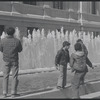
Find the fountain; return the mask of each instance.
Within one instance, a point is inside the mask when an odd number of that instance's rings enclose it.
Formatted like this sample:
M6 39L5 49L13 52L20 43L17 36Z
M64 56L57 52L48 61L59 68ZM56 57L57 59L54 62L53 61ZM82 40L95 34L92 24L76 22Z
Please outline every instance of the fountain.
M34 29L32 32L32 35L28 29L28 37L23 37L22 40L23 50L20 54L19 57L19 61L20 69L24 70L27 69L44 68L49 68L54 67L54 64L55 56L57 52L62 46L63 41L67 40L68 41L71 43L70 50L69 48L70 54L73 52L74 52L74 44L75 44L77 39L82 39L87 48L89 53L88 56L93 63L99 63L100 57L100 40L100 36L98 35L97 37L93 37L93 32L83 32L77 31L74 29L71 31L66 30L64 34L64 29L62 26L60 31L56 30L56 31L51 30L53 31L48 30L48 33L46 37L45 35L45 31L44 29L40 30L39 29L37 30ZM20 31L18 27L16 27L16 31L14 36L19 39L20 39ZM0 60L1 66L3 66L2 55L0 52ZM4 31L0 39L5 38L5 36ZM2 68L0 69L1 71L2 69Z

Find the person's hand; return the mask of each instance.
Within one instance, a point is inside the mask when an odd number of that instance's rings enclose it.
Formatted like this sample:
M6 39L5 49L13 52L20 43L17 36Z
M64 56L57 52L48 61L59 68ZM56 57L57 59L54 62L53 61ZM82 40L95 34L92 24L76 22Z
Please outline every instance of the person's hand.
M67 69L70 70L71 68L69 62L67 65Z
M58 66L56 66L57 71L58 70Z
M97 65L93 65L93 67L97 67Z
M56 64L56 69L59 70L59 64Z
M97 68L97 65L93 65L92 68L93 70L96 66Z
M90 68L94 69L94 66L93 66Z
M74 72L75 71L73 67L71 71L72 72Z

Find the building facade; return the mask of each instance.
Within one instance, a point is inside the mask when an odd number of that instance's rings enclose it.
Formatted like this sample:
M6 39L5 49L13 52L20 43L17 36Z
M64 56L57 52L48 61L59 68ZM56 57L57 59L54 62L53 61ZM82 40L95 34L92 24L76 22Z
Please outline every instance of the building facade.
M8 27L11 26L20 28L21 36L27 36L27 30L28 30L32 31L35 27L35 29L40 29L40 31L43 27L46 31L50 30L54 30L56 29L60 30L61 27L64 27L65 30L71 30L75 29L79 31L83 30L84 31L91 31L95 33L95 34L99 34L100 32L100 2L94 1L89 1L85 2L79 1L69 1L71 2L65 1L30 1L32 2L28 1L8 1L4 2L0 2L0 34L2 34L2 31Z

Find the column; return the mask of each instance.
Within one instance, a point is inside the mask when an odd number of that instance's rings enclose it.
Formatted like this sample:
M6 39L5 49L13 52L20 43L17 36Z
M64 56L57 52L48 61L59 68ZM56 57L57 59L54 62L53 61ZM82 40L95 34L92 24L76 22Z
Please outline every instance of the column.
M99 5L100 7L100 2L96 2L96 14L99 15L100 15L100 8Z
M80 15L80 22L81 26L80 27L80 31L83 31L83 25L82 18L83 20L82 16L83 8L83 3L84 2L80 1L80 11L79 9Z
M100 16L100 2L98 2L98 10Z

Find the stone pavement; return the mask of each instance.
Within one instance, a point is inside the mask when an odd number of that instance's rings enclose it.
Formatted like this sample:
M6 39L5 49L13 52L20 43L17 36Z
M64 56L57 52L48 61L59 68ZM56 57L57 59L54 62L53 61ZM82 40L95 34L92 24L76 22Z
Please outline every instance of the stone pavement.
M57 83L57 79L59 74L59 71L55 70L55 68L52 68L48 69L39 69L41 70L37 69L35 70L33 69L34 70L30 69L32 70L23 71L23 73L20 72L19 74L19 78L18 93L20 93L22 95L24 95L34 93L41 91L51 90L55 88ZM93 70L89 68L89 72L87 74L85 79L87 80L85 81L91 80L95 80L93 79L98 80L100 77L100 70L99 66L97 67ZM69 83L70 85L71 79L73 76L73 72L72 74L70 70L68 70L67 73L67 84L68 82L67 87ZM0 95L2 95L2 76L1 74L0 81ZM9 91L8 91L10 95L11 87L11 76L10 78L9 87ZM36 71L37 70L37 73Z
M20 94L21 95L15 98L18 99L36 99L39 98L37 99L41 98L44 99L42 98L55 99L59 99L57 98L62 99L62 98L71 99L72 98L71 89L70 83L69 85L67 85L65 89L59 89L61 90L54 88L48 88L48 89L35 92L28 93ZM99 80L91 81L89 81L85 82L85 90L84 87L80 86L80 90L78 91L80 91L80 95L81 99L91 99L95 98L100 97L100 78ZM11 99L10 95L8 98L7 96L7 99ZM2 98L1 95L0 98Z

